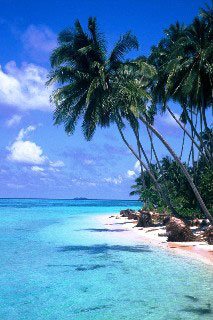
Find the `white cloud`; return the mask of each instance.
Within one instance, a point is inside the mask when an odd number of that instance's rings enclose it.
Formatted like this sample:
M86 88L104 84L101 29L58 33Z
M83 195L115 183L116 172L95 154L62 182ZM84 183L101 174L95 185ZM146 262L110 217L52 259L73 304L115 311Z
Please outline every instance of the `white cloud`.
M34 131L37 128L33 126L30 126L25 129L21 129L15 141L7 148L9 151L8 160L15 162L25 163L30 164L39 165L44 164L47 159L47 158L48 157L44 156L42 148L35 143L28 140L23 140L26 135L30 132Z
M140 172L141 171L140 162L137 160L134 166L134 170L138 172Z
M128 170L127 173L127 177L131 178L136 175L135 171L132 170Z
M44 163L46 158L43 154L42 148L34 143L35 142L27 141L15 141L8 149L10 152L8 158L10 161L26 163L31 164L42 164Z
M46 26L42 26L30 25L26 30L22 36L21 39L24 45L24 47L31 56L40 60L43 56L45 59L49 57L49 53L56 47L57 43L57 37L55 33L49 28Z
M25 185L21 184L11 183L7 183L7 185L9 188L20 189L25 187Z
M50 161L50 163L49 163L51 167L55 168L59 168L64 167L64 162L60 160L54 162Z
M72 179L71 178L71 182L76 185L79 186L89 186L94 187L98 185L98 183L93 181L86 180L81 178L76 179L76 178ZM74 187L71 185L73 184L69 185L69 187Z
M29 133L36 130L36 126L33 126L31 125L29 126L25 129L21 129L19 132L17 137L16 140L21 140Z
M15 114L11 117L11 118L6 121L6 125L9 127L12 127L20 123L20 122L22 118L22 116Z
M179 127L179 126L175 120L170 114L167 110L160 119L161 122L164 123L169 126L174 127ZM178 119L180 118L180 115L174 112L175 117Z
M104 178L104 182L117 185L122 183L123 181L123 179L121 175L117 176L119 177L114 178L110 177L106 178Z
M137 160L134 165L134 168L132 170L128 170L126 176L128 178L135 178L135 176L137 176L141 171L141 169L140 162ZM144 167L143 170L145 170Z
M19 132L15 140L7 149L9 152L7 159L14 162L33 165L30 169L34 172L39 173L46 176L45 169L40 165L44 165L47 170L55 172L60 172L59 168L61 168L64 166L64 162L60 160L54 162L49 160L47 156L44 153L41 146L38 145L34 142L27 140L27 135L31 132L36 131L36 126L29 125L26 129L22 128Z
M92 165L95 164L95 161L91 159L85 159L84 162L84 164L88 165Z
M32 166L31 169L32 171L42 173L40 172L44 172L44 168L37 166Z
M6 105L15 107L18 109L23 111L28 110L36 110L49 111L52 109L49 101L49 97L52 91L51 87L47 88L45 84L47 80L47 70L39 66L32 64L23 63L20 68L17 67L15 61L9 61L5 67L3 71L0 66L0 105Z

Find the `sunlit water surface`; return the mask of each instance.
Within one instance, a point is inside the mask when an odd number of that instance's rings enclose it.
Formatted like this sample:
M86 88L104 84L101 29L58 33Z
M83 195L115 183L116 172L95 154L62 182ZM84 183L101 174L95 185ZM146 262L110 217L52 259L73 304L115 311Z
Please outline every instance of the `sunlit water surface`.
M0 320L90 320L109 320L128 319L161 320L213 319L213 306L212 273L209 266L177 256L172 255L164 250L128 240L128 237L118 237L120 229L114 232L108 232L98 219L97 215L117 213L126 207L139 208L141 203L133 201L65 200L1 199L0 204L0 215L1 219L0 232Z

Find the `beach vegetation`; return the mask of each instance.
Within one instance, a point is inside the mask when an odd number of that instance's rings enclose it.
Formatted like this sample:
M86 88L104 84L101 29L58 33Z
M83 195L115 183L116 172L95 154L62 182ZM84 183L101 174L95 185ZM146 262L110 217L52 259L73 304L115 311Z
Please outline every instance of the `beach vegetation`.
M112 124L116 125L122 140L140 164L140 175L136 180L131 195L137 195L143 201L145 209L156 206L167 210L177 217L195 215L205 216L212 224L212 176L213 154L213 135L211 125L208 118L212 108L213 76L213 46L212 9L206 6L194 19L190 25L182 25L178 22L168 28L157 46L153 46L148 57L140 56L135 59L129 59L128 54L133 50L138 50L139 46L138 40L130 31L121 36L110 53L107 50L105 37L100 31L95 18L89 18L86 31L77 19L74 28L67 28L58 35L58 46L52 53L50 58L51 66L48 84L55 84L56 88L51 96L51 100L55 107L54 116L54 124L63 125L67 134L73 134L77 125L80 121L84 136L87 140L91 140L97 127L108 127ZM165 118L167 113L173 118L182 133L183 139L179 155L176 150L171 144L166 134L161 134L156 123L159 113ZM169 155L160 160L155 143L157 138ZM125 130L127 126L131 129L135 139L135 145L129 142ZM149 141L152 158L150 160L143 145ZM181 109L180 115L176 114L172 107L175 102ZM148 141L141 140L146 133ZM187 138L191 145L185 143Z

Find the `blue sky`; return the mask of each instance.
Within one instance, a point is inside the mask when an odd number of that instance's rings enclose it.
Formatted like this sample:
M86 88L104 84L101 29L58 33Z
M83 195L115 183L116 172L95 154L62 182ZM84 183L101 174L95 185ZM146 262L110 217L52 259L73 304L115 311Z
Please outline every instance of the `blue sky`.
M137 36L140 42L140 50L133 55L143 54L147 55L152 45L157 44L163 34L163 30L176 21L189 23L198 12L199 8L204 6L204 1L194 0L181 0L117 1L75 0L69 1L61 0L31 1L1 0L0 25L0 37L1 41L0 58L0 197L28 197L71 198L75 197L128 199L131 184L138 173L138 166L135 159L126 149L114 127L102 130L98 129L92 141L87 143L83 137L79 126L73 136L67 136L62 127L53 127L52 112L52 107L49 102L51 88L47 89L45 83L49 67L49 56L51 51L56 45L57 33L66 27L72 26L77 17L85 27L89 16L96 16L101 29L106 35L109 50L121 34L130 30ZM159 130L165 135L179 154L182 135L177 126L167 114L164 118L158 117L157 121ZM150 156L150 148L146 134L141 131L146 151ZM166 154L165 148L156 140L156 148L161 156ZM135 145L131 134L127 127L125 131L130 142ZM175 113L179 112L178 106L173 106Z

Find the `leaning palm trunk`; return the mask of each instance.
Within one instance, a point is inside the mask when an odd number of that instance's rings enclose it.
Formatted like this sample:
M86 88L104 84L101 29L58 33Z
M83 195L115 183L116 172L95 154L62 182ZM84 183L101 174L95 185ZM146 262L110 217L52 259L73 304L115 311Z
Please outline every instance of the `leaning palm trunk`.
M149 128L159 139L167 149L173 157L181 169L183 173L191 187L199 204L201 209L203 213L210 222L212 225L213 223L213 218L206 207L204 202L201 196L194 183L192 178L183 164L180 159L175 152L163 137L158 131L158 130L149 123L144 116L140 115L139 117L142 122L149 127Z
M192 158L192 167L195 168L194 164L195 164L194 148L194 133L191 127L191 134L192 138L190 151L188 159L188 165L189 167L191 156ZM196 114L195 127L196 130L197 128L197 123L198 115L198 111ZM191 109L191 120L193 123L193 118L192 111Z
M172 213L175 217L180 217L176 211L171 205L170 200L167 195L158 182L154 175L149 168L140 158L125 138L123 133L119 125L117 124L118 129L122 139L128 148L136 158L141 164L144 169L146 170L150 177L153 181L156 189L159 194L170 209Z
M167 105L167 109L170 114L172 117L177 123L184 132L190 139L194 145L195 146L196 146L198 150L204 157L207 163L208 164L209 164L209 160L206 155L206 153L209 154L208 152L209 151L205 149L205 153L202 149L204 148L200 147L204 144L201 138L193 124L193 123L189 117L186 118L189 120L192 130L200 142L201 146L197 143L193 136L189 133L185 126L183 125L179 119L177 119L175 115L169 107ZM187 116L188 114L186 110L186 112ZM182 156L182 151L181 154Z
M200 143L201 151L201 153L205 155L206 156L204 157L208 159L208 163L213 164L213 160L211 155L208 149L205 145L201 136L197 131L195 127L188 114L187 110L185 110L185 114L188 121L193 131L195 136L196 136ZM201 126L201 134L203 130L202 127L202 115L200 112Z
M146 188L146 185L144 177L144 173L142 163L143 162L139 161L140 165L141 178L142 180L143 190L147 189ZM140 141L139 137L139 133L137 131L138 136L137 141L138 153L140 160L141 158L141 150L139 141ZM147 201L145 200L144 203L144 205L143 206L145 210L147 207ZM148 205L149 203L149 198L148 200Z
M154 156L155 156L156 162L161 175L161 178L162 176L164 182L163 187L164 192L166 192L166 194L169 194L169 191L167 189L166 183L164 178L163 178L163 174L160 162L156 152L153 140L153 138L148 127L149 126L146 126L147 132L149 136L150 141ZM173 214L180 217L180 216L177 212L172 203L169 196L167 197L169 202L168 205L170 207Z
M182 158L184 147L185 141L186 133L184 130L183 135L182 145L181 148L180 159L182 159Z
M147 132L149 136L150 141L152 150L153 150L154 155L159 169L161 172L161 167L160 162L155 149L153 141L153 138L150 132L148 127L146 125Z
M154 172L153 171L151 165L151 161L149 161L144 149L140 141L139 136L138 130L136 130L133 128L134 133L138 144L142 152L148 166L150 171L152 172L152 174L160 187L163 193L160 193L161 197L163 197L164 200L167 205L170 209L173 215L177 217L181 217L179 215L172 204L170 199L168 195L169 194L167 190L163 184L163 186L158 183L160 182L158 182ZM161 168L160 163L157 156L152 139L152 136L151 139L151 145L153 149L154 154L158 162L158 166L160 171L161 171ZM166 197L164 196L166 193ZM151 134L150 135L151 137Z

